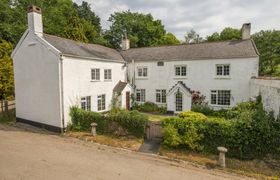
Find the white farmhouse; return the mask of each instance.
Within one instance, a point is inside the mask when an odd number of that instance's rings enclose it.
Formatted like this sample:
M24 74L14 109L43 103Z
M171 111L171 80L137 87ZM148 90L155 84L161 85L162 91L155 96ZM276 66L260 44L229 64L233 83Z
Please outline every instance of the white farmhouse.
M191 91L198 91L205 96L211 107L218 108L228 108L239 102L248 101L250 97L250 78L258 75L258 69L259 59L258 52L253 42L250 38L250 24L244 24L243 29L243 40L185 45L129 49L129 40L124 40L122 44L123 50L119 51L99 45L79 43L72 40L49 35L43 33L41 9L31 5L28 10L28 27L14 51L12 55L14 63L15 82L16 112L17 121L31 124L55 131L62 131L70 121L69 110L70 106L77 106L90 111L102 112L110 110L115 103L116 98L118 107L130 109L131 105L131 95L134 95L137 102L142 103L149 101L166 107L169 112L175 113L191 109Z

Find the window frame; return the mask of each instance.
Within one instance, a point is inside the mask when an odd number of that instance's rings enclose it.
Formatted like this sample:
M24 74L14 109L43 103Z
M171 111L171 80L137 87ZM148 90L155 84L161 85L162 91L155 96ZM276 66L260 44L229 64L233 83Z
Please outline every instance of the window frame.
M166 89L156 89L156 103L159 103L166 104Z
M104 80L107 81L111 81L112 79L112 69L104 69Z
M136 94L135 92L136 97L135 98L136 102L144 103L146 100L146 90L144 89L136 89ZM138 98L139 96L139 100Z
M227 106L227 107L231 105L232 101L231 103L232 91L230 90L211 90L210 93L210 104L213 106ZM225 94L226 93L225 92L229 93L230 94ZM229 99L224 99L227 98ZM223 94L221 93L225 93ZM216 99L213 99L214 98Z
M100 68L92 68L91 71L91 81L100 81L101 77L100 76Z
M179 91L175 93L175 111L177 112L179 112L183 111L183 96L182 92ZM179 105L179 102L178 98L179 98L178 95L180 95L181 100ZM179 106L180 104L180 108Z
M80 100L80 105L81 109L88 111L91 111L91 96L83 96L85 97L81 97Z
M147 78L148 76L148 67L146 66L137 66L136 70L137 68L137 77L140 78Z
M175 71L174 72L176 78L179 78L177 77L182 78L186 78L187 76L187 68L188 70L187 65L175 65L174 68ZM183 74L183 68L185 68L185 71L183 76Z
M216 77L221 78L227 78L231 76L231 65L229 64L216 64L215 69L215 73ZM226 71L225 67L228 67L228 70ZM221 68L219 71L218 68ZM221 71L220 72L220 73L217 72Z
M97 98L97 111L102 111L106 110L106 94L100 94L102 95L98 95Z

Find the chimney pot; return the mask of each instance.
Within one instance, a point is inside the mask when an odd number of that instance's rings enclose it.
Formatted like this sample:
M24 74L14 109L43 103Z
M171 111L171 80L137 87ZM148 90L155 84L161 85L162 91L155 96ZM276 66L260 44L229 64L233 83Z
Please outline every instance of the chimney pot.
M28 13L32 12L36 12L37 13L42 14L42 12L41 8L33 5L29 5L28 8Z
M246 40L251 38L251 23L244 23L242 27L242 40Z

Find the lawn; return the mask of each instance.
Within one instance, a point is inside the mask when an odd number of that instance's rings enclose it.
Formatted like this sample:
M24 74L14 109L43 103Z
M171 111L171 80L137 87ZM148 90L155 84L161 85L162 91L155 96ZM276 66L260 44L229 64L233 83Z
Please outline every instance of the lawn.
M145 113L141 113L147 115L150 121L161 121L170 116L172 115L165 115L157 114Z

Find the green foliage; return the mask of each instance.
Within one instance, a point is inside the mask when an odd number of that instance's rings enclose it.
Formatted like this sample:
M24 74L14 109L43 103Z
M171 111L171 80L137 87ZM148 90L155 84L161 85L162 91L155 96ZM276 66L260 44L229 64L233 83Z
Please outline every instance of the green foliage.
M198 120L203 121L207 120L207 118L204 114L196 112L188 111L184 111L178 114L180 115L177 115L181 118L184 118L190 120Z
M13 67L12 60L10 57L11 52L12 54L13 49L12 45L6 41L5 40L1 40L3 41L0 41L0 100L3 100L8 98L12 96L14 96L14 82Z
M268 154L277 155L280 147L280 121L275 119L269 114L265 112L261 103L246 102L248 103L242 103L228 111L224 110L218 113L219 117L209 117L206 121L202 121L199 119L189 118L168 118L163 121L164 129L164 144L167 146L179 148L189 148L190 150L201 151L209 153L217 153L217 146L223 146L229 149L228 156L245 159L261 158ZM187 131L195 132L197 133L189 133L190 138L192 139L191 143L196 146L186 145L182 140L184 135L187 134ZM202 111L214 113L205 107ZM223 118L225 117L230 117L230 119ZM235 115L229 115L230 113Z
M186 33L185 38L185 42L184 42L185 44L198 43L203 42L204 40L203 38L198 35L200 34L197 34L195 30L191 29L190 31Z
M110 43L114 48L120 48L120 44L123 37L127 36L130 40L131 46L132 48L139 47L144 47L162 45L169 44L167 45L178 44L178 40L170 33L166 33L164 26L160 20L155 20L151 14L144 14L135 12L127 11L117 12L113 13L109 19L112 24L111 28L106 33L105 37Z
M145 115L141 114L137 111L129 111L117 109L112 110L112 111L105 115L94 112L88 111L83 110L76 107L72 107L70 110L71 122L72 123L68 125L68 130L85 131L89 131L91 127L91 125L90 124L94 122L98 124L97 128L97 132L101 134L105 133L110 134L117 130L120 127L126 130L128 133L137 137L143 137L145 133L146 127L146 123L148 119L149 118Z
M133 104L135 105L131 108L142 112L158 113L162 114L166 114L167 112L167 111L166 107L161 107L156 104L152 102L146 102L143 104Z
M270 31L261 31L257 33L255 33L252 37L260 53L260 74L263 75L276 75L280 76L280 72L277 68L280 64L280 31L274 30L273 31L269 30Z
M242 36L241 30L232 28L230 27L226 27L228 28L224 28L221 33L216 32L211 35L206 38L208 42L218 41L235 40L239 40L243 37Z

